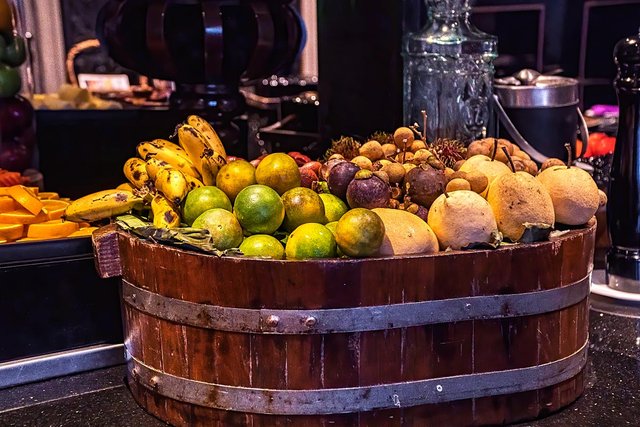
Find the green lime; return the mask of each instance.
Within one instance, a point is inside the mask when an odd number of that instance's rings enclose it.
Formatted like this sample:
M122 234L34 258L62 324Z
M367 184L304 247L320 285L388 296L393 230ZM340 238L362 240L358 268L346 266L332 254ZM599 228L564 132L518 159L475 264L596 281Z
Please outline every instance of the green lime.
M214 247L219 250L225 250L238 247L243 242L243 232L241 227L235 216L228 210L217 208L206 211L197 218L193 223L193 228L207 229L212 237L212 242Z
M26 48L24 39L20 36L16 36L12 38L9 44L7 44L2 56L2 61L7 65L14 67L18 67L23 64L26 59Z
M230 212L232 211L232 207L228 197L225 193L216 187L210 186L204 186L195 189L189 192L183 204L183 218L184 222L190 225L203 213L208 210L216 208L224 209Z
M338 197L332 194L322 193L318 195L322 200L324 204L326 218L327 222L331 222L338 221L349 209L345 202Z
M0 64L0 97L2 98L11 97L15 95L20 91L21 87L21 78L18 69L9 67L3 64Z
M291 232L299 226L306 223L318 223L323 224L326 222L324 205L322 200L318 194L310 189L302 187L296 187L286 192L282 195L282 199L285 209L285 218L283 224L285 230Z
M239 249L246 257L263 257L275 259L284 259L284 248L280 242L275 237L268 235L253 235L244 239Z
M371 256L377 253L382 243L385 233L384 223L376 213L370 210L362 208L357 208L349 211L339 220L336 230L336 240L339 247L344 254L353 257L364 257Z
M336 242L332 232L323 225L315 223L308 223L300 226L293 231L288 238L285 250L287 259L299 260L310 259L332 258L336 256Z
M325 227L331 231L334 235L335 238L338 221L334 221L326 224Z
M285 211L283 203L278 193L269 187L262 185L252 185L239 192L234 203L233 211L244 230L246 234L272 234L278 230L284 219Z
M216 186L222 190L229 198L233 202L240 191L248 186L256 184L255 173L255 169L253 165L245 160L235 160L223 166L218 173L216 180Z
M259 164L255 171L256 183L271 187L280 195L293 188L301 186L301 175L297 164L293 158L284 153L273 153L264 158Z

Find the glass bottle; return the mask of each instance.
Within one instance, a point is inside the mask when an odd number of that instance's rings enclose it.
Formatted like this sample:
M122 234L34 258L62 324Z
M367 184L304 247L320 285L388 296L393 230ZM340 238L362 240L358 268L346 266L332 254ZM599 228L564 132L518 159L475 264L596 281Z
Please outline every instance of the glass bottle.
M615 48L614 57L618 70L615 83L619 104L619 123L610 179L607 209L607 220L612 246L607 255L607 279L609 287L623 291L640 293L640 34L619 41Z
M469 21L471 0L426 0L429 14L428 24L420 32L408 34L405 38L403 47L404 65L404 125L416 124L423 125L422 110L427 112L427 139L432 140L439 138L453 138L468 142L485 136L489 115L494 70L493 61L497 55L497 38L476 29Z

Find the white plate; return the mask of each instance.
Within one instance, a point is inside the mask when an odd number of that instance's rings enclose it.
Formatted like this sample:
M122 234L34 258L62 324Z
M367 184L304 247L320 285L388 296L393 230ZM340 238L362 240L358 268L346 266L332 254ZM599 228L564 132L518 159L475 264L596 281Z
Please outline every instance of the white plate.
M605 278L605 270L594 270L592 276L591 293L610 298L628 301L640 302L640 294L620 291L607 286Z

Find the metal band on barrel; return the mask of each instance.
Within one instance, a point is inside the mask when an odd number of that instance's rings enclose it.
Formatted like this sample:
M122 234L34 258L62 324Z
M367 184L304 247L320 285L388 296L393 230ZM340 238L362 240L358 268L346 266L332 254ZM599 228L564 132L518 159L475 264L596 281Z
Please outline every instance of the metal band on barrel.
M198 327L233 332L271 334L319 334L361 332L474 320L508 318L548 313L577 304L589 295L590 275L572 284L554 289L516 294L481 296L374 306L333 309L305 310L247 309L200 304L167 297L139 288L123 279L122 297L125 302L136 309L162 319Z
M499 371L362 387L307 390L281 390L238 387L208 383L178 377L158 371L129 356L131 375L135 381L161 395L180 401L217 409L262 414L285 415L318 415L363 412L382 409L408 407L535 390L561 383L576 376L586 364L588 340L580 350L569 356L550 363L530 367Z

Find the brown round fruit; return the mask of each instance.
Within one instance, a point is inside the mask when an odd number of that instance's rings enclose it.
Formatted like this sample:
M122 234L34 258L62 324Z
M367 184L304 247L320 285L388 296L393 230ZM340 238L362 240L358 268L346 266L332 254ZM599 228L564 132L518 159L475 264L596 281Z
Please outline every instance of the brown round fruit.
M548 158L543 164L542 162L541 169L539 170L543 171L553 166L566 166L565 162L557 158Z
M415 136L413 131L406 127L401 127L395 130L393 137L395 145L400 149L408 148L412 145L415 140Z
M374 161L384 158L385 154L382 148L382 146L378 141L372 140L364 144L359 148L359 152L360 156L366 156L369 160Z
M427 162L429 158L433 156L433 155L429 150L425 149L420 149L414 153L413 159L414 163L422 163Z
M395 156L398 150L397 146L394 144L383 144L382 147L385 157L391 157Z
M438 196L441 195L446 186L446 179L443 171L432 168L428 167L417 167L406 174L404 181L404 186L405 192L412 202L419 204L428 208Z
M421 140L417 140L413 142L410 147L410 151L414 153L422 149L426 149L427 147L425 142Z
M471 187L469 182L464 179L460 178L456 178L449 181L449 182L446 187L446 192L451 192L463 190L467 190L467 191L471 190Z
M389 183L396 184L402 182L406 173L405 169L402 164L396 163L390 163L390 164L383 166L381 170L387 174L389 178Z
M372 162L368 157L364 156L360 155L362 156L357 156L352 159L351 162L355 164L361 168L361 169L372 170L373 168Z
M414 154L409 151L405 152L401 152L397 154L395 159L397 162L404 163L410 162L413 160Z
M372 209L378 207L387 207L389 203L391 192L390 186L381 179L374 175L371 171L366 170L362 170L355 174L354 178L349 184L347 188L346 197L348 204L351 208L361 208Z
M331 170L328 176L327 182L329 190L332 194L344 200L346 200L347 187L360 169L356 164L349 162L343 162L334 166Z

